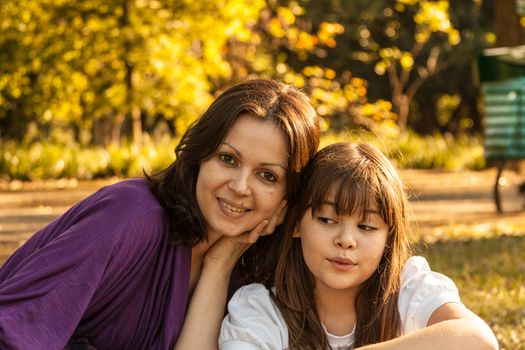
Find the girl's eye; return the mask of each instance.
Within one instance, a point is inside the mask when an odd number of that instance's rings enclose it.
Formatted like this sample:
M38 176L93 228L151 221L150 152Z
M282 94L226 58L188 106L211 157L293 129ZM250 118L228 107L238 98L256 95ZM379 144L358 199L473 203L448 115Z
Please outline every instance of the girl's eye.
M223 153L221 153L218 158L223 162L223 163L231 165L235 165L235 159L231 155Z
M265 181L270 182L275 182L277 181L277 177L272 173L267 171L264 171L260 173L260 175Z
M360 229L364 231L368 231L367 232L376 230L378 228L375 228L375 227L364 224L360 224L358 225L359 229Z
M320 223L328 225L337 223L336 222L336 221L330 218L326 217L318 216L317 219Z

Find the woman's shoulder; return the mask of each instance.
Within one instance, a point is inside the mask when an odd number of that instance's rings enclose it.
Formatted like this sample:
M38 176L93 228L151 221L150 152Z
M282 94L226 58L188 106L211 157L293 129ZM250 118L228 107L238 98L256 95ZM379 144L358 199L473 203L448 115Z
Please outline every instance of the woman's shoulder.
M152 216L156 216L155 213L162 214L164 211L160 203L154 195L150 191L144 179L133 179L125 180L103 187L83 201L79 203L80 208L96 213L103 214L110 219L128 221L141 215Z
M111 245L117 244L125 239L131 238L130 243L135 242L140 245L146 242L161 241L167 228L164 209L149 190L143 179L131 179L112 184L104 187L78 203L64 214L53 227L60 232L67 231L75 232L76 237Z

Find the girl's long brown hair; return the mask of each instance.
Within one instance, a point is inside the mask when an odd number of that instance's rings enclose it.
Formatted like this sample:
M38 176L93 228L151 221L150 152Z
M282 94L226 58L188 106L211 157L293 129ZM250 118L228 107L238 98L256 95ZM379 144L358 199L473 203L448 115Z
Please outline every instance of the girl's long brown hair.
M390 229L382 258L378 267L374 273L361 287L355 300L356 320L355 343L356 347L388 340L398 336L401 324L397 305L400 286L400 277L402 268L409 254L411 235L407 215L407 199L402 182L391 163L376 147L366 144L339 143L328 146L319 151L305 170L303 188L297 204L290 211L285 230L286 234L282 252L277 265L275 280L276 293L273 297L288 326L289 334L289 345L291 349L327 349L328 343L315 306L314 295L315 286L313 276L305 264L299 239L294 239L292 234L304 215L311 209L314 214L331 193L335 194L335 208L338 215L351 215L355 213L364 216L366 210L373 206L378 208L382 218Z

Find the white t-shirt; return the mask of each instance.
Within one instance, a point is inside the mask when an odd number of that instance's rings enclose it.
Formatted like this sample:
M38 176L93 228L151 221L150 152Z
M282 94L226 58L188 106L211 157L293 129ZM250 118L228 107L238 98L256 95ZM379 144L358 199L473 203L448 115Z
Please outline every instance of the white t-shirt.
M269 292L263 285L254 283L240 288L234 295L228 305L228 315L223 319L219 341L219 348L223 350L250 350L255 349L272 350L288 348L288 328L279 310L272 301ZM407 260L402 272L402 282L398 302L398 307L402 325L401 335L408 334L426 326L431 315L441 305L452 302L461 303L458 291L453 281L444 275L431 271L426 259L417 255ZM328 341L332 349L353 349L354 339L354 332L344 336L336 336L327 332L325 328Z

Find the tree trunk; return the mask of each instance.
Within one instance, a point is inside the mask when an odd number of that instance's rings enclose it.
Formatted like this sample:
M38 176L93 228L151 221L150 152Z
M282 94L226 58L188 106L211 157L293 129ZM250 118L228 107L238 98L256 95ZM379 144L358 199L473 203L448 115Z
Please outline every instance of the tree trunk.
M125 113L121 111L114 119L112 124L111 137L111 144L112 144L116 146L120 146L121 135L122 125L125 119Z
M493 3L494 17L496 40L496 47L515 46L525 44L524 29L520 24L520 17L517 13L516 8L516 0L495 0Z
M404 94L403 94L399 100L400 100L398 108L398 123L397 123L399 127L403 133L406 128L408 123L409 109L410 102L408 96Z
M133 143L139 147L142 143L142 128L141 113L140 108L134 106L131 111L132 123L132 127Z

